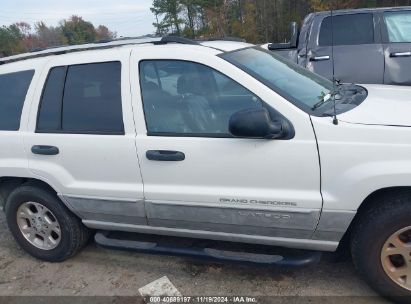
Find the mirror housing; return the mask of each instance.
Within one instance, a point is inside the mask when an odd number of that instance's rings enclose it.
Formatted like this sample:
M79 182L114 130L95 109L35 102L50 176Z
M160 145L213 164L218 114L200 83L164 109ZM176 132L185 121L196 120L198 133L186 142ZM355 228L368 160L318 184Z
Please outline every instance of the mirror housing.
M284 49L297 48L298 45L299 31L297 22L291 22L290 25L290 33L291 33L289 42L283 43L272 43L268 45L268 49L271 50L279 50Z
M253 108L239 111L235 113L230 117L229 124L229 130L232 135L236 137L245 138L275 139L282 138L284 134L282 124L278 122L273 122L267 109L263 108L259 108L257 109Z

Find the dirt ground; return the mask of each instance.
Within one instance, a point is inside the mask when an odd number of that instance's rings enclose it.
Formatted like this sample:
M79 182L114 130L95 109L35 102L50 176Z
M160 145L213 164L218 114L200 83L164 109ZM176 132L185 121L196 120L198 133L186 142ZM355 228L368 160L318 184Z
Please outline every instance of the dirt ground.
M162 277L166 276L183 296L236 296L240 295L262 297L266 300L271 300L277 303L337 303L388 303L376 295L356 274L350 260L335 262L333 254L326 254L318 265L296 269L278 269L228 264L218 264L178 257L161 256L103 249L92 242L78 255L63 263L54 264L39 261L29 256L18 247L7 228L4 214L0 211L0 296L138 296L140 288Z

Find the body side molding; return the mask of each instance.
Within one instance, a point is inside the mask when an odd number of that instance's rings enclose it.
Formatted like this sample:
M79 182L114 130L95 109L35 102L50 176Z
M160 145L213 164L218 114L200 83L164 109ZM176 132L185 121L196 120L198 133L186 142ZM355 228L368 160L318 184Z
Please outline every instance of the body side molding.
M325 251L335 251L337 248L339 243L334 241L314 240L306 239L295 239L276 237L257 236L253 235L235 234L219 232L213 232L197 230L177 229L173 228L153 227L142 225L123 224L89 220L83 220L83 223L88 227L94 229L118 231L134 232L148 234L154 234L170 236L202 238L216 240L238 242L243 242L257 244L276 246L281 246L290 248Z
M117 223L146 224L147 221L144 204L144 200L123 200L103 198L89 198L58 194L59 196L69 209L71 210L83 220L87 220L108 221Z

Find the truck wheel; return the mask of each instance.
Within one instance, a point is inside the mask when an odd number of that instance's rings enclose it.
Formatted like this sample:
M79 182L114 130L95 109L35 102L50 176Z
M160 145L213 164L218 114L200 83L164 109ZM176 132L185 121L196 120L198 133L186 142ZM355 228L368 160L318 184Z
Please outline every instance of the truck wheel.
M71 213L57 197L54 193L38 185L28 183L14 190L8 197L5 207L6 218L10 230L17 242L26 252L39 259L51 262L61 262L72 256L80 250L85 244L89 237L89 230L81 223L80 219Z
M360 214L355 223L351 239L351 250L354 264L359 273L369 284L374 289L382 295L401 303L411 303L411 192L383 195L376 199L370 204L371 208Z

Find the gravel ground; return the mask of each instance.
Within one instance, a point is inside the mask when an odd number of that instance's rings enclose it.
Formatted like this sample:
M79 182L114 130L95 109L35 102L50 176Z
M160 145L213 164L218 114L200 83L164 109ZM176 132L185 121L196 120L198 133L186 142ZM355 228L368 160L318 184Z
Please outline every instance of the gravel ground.
M54 264L39 261L29 256L18 247L7 228L4 214L0 211L0 296L15 296L19 295L38 296L139 296L138 289L166 275L177 289L185 296L208 296L213 295L236 296L240 295L264 297L278 303L337 303L388 303L376 295L356 274L351 261L336 262L333 254L326 254L318 265L297 269L281 269L209 263L202 261L176 257L150 255L130 252L108 250L98 247L92 242L78 255L63 263Z

